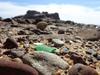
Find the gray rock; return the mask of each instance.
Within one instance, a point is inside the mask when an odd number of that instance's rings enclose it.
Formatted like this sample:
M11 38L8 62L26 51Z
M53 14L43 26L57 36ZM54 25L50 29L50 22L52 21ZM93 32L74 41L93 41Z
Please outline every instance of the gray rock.
M47 12L40 13L40 12L33 10L28 10L24 17L26 19L33 19L46 18L56 19L59 20L60 18L59 19L59 14L57 13L52 13L50 14Z
M85 52L88 54L92 55L96 55L96 51L92 49L89 49Z
M64 42L59 39L52 39L52 41L54 44L54 46L59 47L63 46L64 44Z
M48 18L55 19L59 20L60 18L59 19L59 14L58 13L54 13L52 14L48 14L46 15Z
M97 59L100 60L100 55L97 55Z
M13 49L9 52L14 56L21 57L25 54L25 51L22 49Z
M45 15L37 11L33 10L28 10L24 17L26 19L36 19L41 18L45 18Z
M33 55L27 54L23 54L26 52L22 51L22 52L17 51L19 52L15 51L11 51L11 53L17 55L17 56L22 58L24 62L25 61L28 65L29 64L40 72L41 74L46 75L52 75L53 73L57 68L57 67L63 69L68 69L69 67L70 66L66 63L68 62L66 62L58 56L54 54L46 52L39 51L35 51Z
M69 67L67 62L66 62L58 56L56 54L48 53L49 52L36 51L34 54L35 57L40 58L42 57L43 59L44 60L51 64L59 67L63 69L68 69Z

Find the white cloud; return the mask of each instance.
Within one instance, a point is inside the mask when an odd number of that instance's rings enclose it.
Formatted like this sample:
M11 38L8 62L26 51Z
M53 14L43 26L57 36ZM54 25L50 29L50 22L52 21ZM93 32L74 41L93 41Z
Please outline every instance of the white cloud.
M78 5L64 4L54 4L40 5L22 5L24 6L14 4L10 2L0 2L0 16L5 17L13 17L13 16L25 14L27 10L32 10L43 11L47 11L51 13L56 12L58 12L60 14L60 18L63 20L72 20L79 23L80 21L80 23L99 24L100 26L100 20L99 22L100 18L100 10L96 10L94 9L99 9L99 7L95 8L92 8L84 6Z

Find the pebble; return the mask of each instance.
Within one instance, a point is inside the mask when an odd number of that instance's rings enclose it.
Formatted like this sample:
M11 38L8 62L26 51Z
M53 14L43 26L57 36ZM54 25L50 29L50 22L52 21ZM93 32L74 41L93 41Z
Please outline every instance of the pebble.
M63 48L62 50L61 48L61 53L64 54L68 53L69 49L67 48Z

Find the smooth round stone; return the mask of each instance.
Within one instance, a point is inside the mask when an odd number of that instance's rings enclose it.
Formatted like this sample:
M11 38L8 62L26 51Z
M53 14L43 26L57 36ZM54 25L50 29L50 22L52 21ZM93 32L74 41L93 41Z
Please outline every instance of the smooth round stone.
M95 69L92 68L88 66L81 64L75 64L75 65L71 67L71 70L70 68L68 72L69 74L67 75L98 75L98 74Z

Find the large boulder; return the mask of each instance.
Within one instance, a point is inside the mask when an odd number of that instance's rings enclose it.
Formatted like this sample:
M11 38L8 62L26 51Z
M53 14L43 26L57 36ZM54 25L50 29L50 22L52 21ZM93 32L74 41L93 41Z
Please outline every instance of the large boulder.
M36 19L41 18L45 18L45 15L37 11L33 10L31 10L27 11L27 12L24 17L24 18L29 19Z
M53 13L49 14L48 12L43 12L45 16L46 14L46 17L53 19L58 19L59 21L60 17L59 19L59 14L57 13Z
M45 18L58 19L59 21L60 17L59 19L59 14L57 13L53 13L49 14L48 12L42 12L42 13L34 10L31 10L27 11L27 12L24 17L26 19L34 19Z

